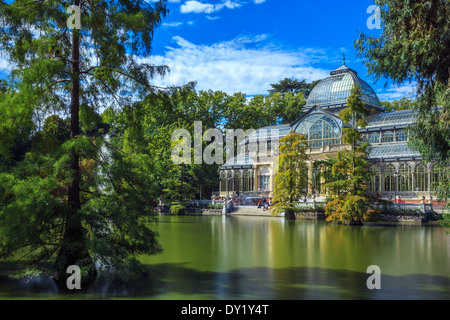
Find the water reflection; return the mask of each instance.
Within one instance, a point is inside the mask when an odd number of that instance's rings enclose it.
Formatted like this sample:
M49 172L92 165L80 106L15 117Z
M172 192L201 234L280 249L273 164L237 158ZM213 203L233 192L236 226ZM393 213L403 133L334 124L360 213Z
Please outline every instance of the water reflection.
M448 277L433 276L422 274L399 276L382 275L382 290L369 291L366 287L367 274L353 271L306 267L294 267L282 269L261 267L242 269L226 272L213 272L194 270L182 264L160 264L152 267L147 275L140 279L127 282L113 281L109 278L99 277L95 284L85 292L60 294L50 279L34 279L28 282L0 279L2 294L1 298L15 297L38 298L57 298L79 299L92 298L97 299L120 298L153 299L257 299L271 300L278 299L286 300L311 299L450 299L450 281Z
M440 228L414 227L376 227L372 226L354 227L334 225L319 221L286 221L280 218L240 217L188 217L164 216L158 227L165 252L159 256L141 257L148 266L146 275L138 279L122 281L101 274L94 285L85 292L61 296L50 279L35 278L28 281L0 278L0 298L20 297L61 298L84 298L201 299L281 299L285 300L300 299L450 299L450 275L448 270L450 259L450 236ZM372 264L379 265L382 271L381 290L367 290L367 267Z

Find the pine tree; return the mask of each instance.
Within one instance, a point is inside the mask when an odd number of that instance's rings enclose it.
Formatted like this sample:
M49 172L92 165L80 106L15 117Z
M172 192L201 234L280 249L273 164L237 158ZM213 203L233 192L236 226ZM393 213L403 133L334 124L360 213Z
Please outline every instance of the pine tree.
M337 160L332 166L332 175L337 179L333 179L324 186L328 191L331 201L326 204L325 211L328 220L349 221L351 225L361 225L364 218L372 207L369 200L366 195L368 188L367 184L370 178L370 174L368 169L367 154L367 149L370 143L361 143L361 135L357 128L364 128L367 124L366 119L371 114L371 110L366 107L364 102L361 101L361 92L359 87L355 86L352 91L347 103L348 107L342 110L339 115L345 124L351 124L351 126L343 129L343 135L342 139L344 143L350 146L350 150L344 150L337 153Z
M1 110L14 108L16 115L8 115L10 123L1 125L0 131L6 131L12 139L19 134L29 136L37 129L32 117L38 114L69 113L70 138L59 146L56 152L45 154L36 149L34 154L48 167L44 170L33 171L33 176L24 178L17 170L1 177L3 181L1 219L1 256L12 256L19 250L30 250L24 255L34 257L32 263L53 259L57 279L64 278L68 265L79 265L84 270L84 280L88 282L96 277L96 269L92 260L92 255L105 263L123 261L137 253L153 253L161 251L152 234L140 219L139 211L148 212L148 202L139 190L144 182L131 177L139 164L128 156L112 150L107 156L101 146L114 147L100 134L91 136L81 129L80 116L84 110L96 111L105 107L121 107L129 103L134 94L142 95L152 89L150 81L155 75L163 75L168 67L139 63L137 58L151 54L153 32L167 13L165 0L150 4L145 1L104 1L100 0L48 1L21 0L8 3L0 1L0 37L1 49L15 66L9 81L9 92L2 100ZM29 226L21 226L21 234L17 234L17 220L14 215L28 215ZM5 157L12 146L9 139L0 148ZM28 191L35 209L23 199ZM40 234L30 231L38 226L42 226ZM124 216L127 207L129 216ZM68 12L74 14L70 20ZM92 180L87 179L90 171Z
M278 157L278 169L276 173L275 180L273 203L273 214L277 214L284 212L287 219L295 219L295 206L294 201L300 199L301 196L306 194L308 189L308 172L306 162L308 158L306 151L308 147L304 136L292 131L291 133L280 139L279 149L280 153Z

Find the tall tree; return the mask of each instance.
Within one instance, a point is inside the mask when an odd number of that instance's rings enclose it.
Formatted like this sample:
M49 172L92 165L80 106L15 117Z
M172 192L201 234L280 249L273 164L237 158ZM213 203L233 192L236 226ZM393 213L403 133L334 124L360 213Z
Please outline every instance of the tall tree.
M350 150L344 150L337 153L337 160L332 166L332 175L336 178L325 184L325 187L330 193L331 202L327 203L325 210L328 220L349 221L351 225L361 225L364 218L371 208L369 199L366 196L367 186L370 176L368 168L367 155L367 150L369 143L361 143L361 135L357 128L364 128L367 124L366 120L372 111L365 107L365 103L361 99L361 92L359 87L355 86L352 91L347 103L348 107L342 110L339 115L345 124L351 127L343 129L343 135L342 139L344 143L350 146Z
M1 49L15 65L10 83L14 89L6 104L10 104L14 98L18 112L29 115L42 108L44 112L67 112L70 116L70 140L62 146L66 153L64 159L68 170L66 208L61 210L63 227L62 238L52 243L53 248L57 248L55 263L58 278L64 277L68 265L79 265L87 270L84 280L94 279L96 271L90 254L92 239L88 239L87 230L95 230L100 219L93 219L94 215L87 215L85 209L86 194L98 194L100 186L91 186L91 190L82 188L84 179L81 164L87 155L98 161L101 152L100 147L101 143L82 134L80 127L80 107L85 105L95 109L110 106L119 107L130 101L134 94L143 94L153 89L150 82L154 76L165 74L167 67L140 63L138 58L151 54L153 32L167 13L165 0L158 1L151 4L145 1L105 1L101 0L45 1L22 0L10 2L0 1L0 15L1 19L0 36ZM109 219L102 218L104 223L108 220L116 234L135 234L127 239L113 239L116 235L110 235L109 240L115 242L114 248L129 248L128 254L125 249L115 254L126 257L140 251L157 252L152 233L145 231L143 224L137 223L135 229L119 225L130 221L115 221L110 215ZM131 160L116 155L114 164L104 165L109 169L115 169L115 175L109 174L116 193L122 188L111 179L126 179L127 173L122 166ZM2 246L2 255L13 254L15 246ZM18 204L21 194L17 194L6 202L6 206L12 206L12 201ZM141 240L148 235L151 245L145 246ZM13 219L1 227L13 229ZM38 257L47 259L55 255L47 253ZM27 247L28 238L24 237L22 247ZM66 21L70 15L66 12L74 13L73 20ZM138 205L138 195L131 205ZM131 214L132 219L139 219L136 214ZM8 214L3 209L2 219ZM55 219L56 211L49 218ZM95 239L101 239L98 232ZM123 209L116 207L117 212Z
M450 132L449 128L450 110L450 89L449 85L450 67L450 2L441 0L375 0L376 4L380 6L383 25L382 33L378 37L368 36L362 33L355 43L359 56L363 58L370 73L378 79L384 78L397 84L401 84L406 81L414 81L417 85L418 106L420 111L418 120L411 130L411 145L418 150L426 161L434 161L446 168L450 165ZM450 193L450 174L444 174L444 180L445 188L440 187L439 197L443 200L449 199Z
M362 94L360 89L358 86L354 86L351 91L351 94L348 99L347 104L348 107L340 111L339 116L345 124L350 124L352 128L343 128L343 135L342 139L344 143L351 146L352 158L352 175L355 179L353 182L353 193L356 193L356 185L357 181L355 172L357 145L361 139L361 135L358 130L358 128L365 128L367 125L367 119L372 112L369 108L366 108L365 103L361 100Z
M308 158L306 151L308 147L305 137L293 131L287 135L280 139L279 150L280 152L277 165L278 169L276 173L275 180L273 203L274 203L273 214L284 212L286 219L295 219L294 205L294 201L307 193L308 187L308 172L306 162Z
M303 93L306 100L313 88L321 81L317 80L307 84L306 80L300 81L296 79L286 78L275 84L271 84L272 89L268 90L270 94L271 93L279 93L284 94L288 92L295 94Z

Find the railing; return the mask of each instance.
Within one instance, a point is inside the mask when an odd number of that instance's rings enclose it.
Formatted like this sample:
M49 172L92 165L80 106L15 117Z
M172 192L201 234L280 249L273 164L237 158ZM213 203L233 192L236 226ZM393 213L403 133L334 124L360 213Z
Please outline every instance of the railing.
M237 206L237 203L233 202L233 198L229 200L191 200L187 205L188 212L201 212L206 209L221 210L223 214L230 213L236 210ZM164 201L159 204L159 209L162 212L169 212L172 201Z
M296 203L297 208L298 207L310 207L321 208L325 207L325 205L326 203L322 201L318 201L312 202L308 201L306 202L300 201Z
M426 203L421 204L401 203L388 203L387 205L381 204L377 204L379 208L380 207L387 210L388 212L399 213L411 214L414 215L414 211L415 211L419 214L424 214L431 213L433 212L433 208L432 204L424 204Z
M423 199L425 196L425 199L429 199L430 196L434 198L435 198L435 194L434 192L424 191L400 191L394 192L396 191L380 191L376 192L372 191L369 191L368 194L374 196L378 196L384 199L392 198L392 199L396 196L400 196L406 199Z
M381 204L375 203L375 206L377 206L390 212L397 213L414 214L414 211L421 214L433 213L433 205L424 203L420 204L402 203L393 203ZM300 201L296 203L297 208L298 207L324 208L326 203L322 201L314 202L309 202L311 201L305 202Z
M224 200L191 200L189 203L190 206L197 207L205 208L216 205L217 204L223 204L224 202Z
M266 190L268 191L248 191L240 192L240 196L251 197L269 197L272 195L272 191L270 190ZM224 192L214 192L211 194L215 197L224 197L228 196L233 197L231 196L235 195L235 191L231 191L227 192L223 191Z

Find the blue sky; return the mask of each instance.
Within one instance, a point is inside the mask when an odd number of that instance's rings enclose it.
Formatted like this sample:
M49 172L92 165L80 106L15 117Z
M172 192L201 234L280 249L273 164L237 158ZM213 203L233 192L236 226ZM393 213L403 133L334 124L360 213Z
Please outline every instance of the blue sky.
M372 35L380 34L380 30L367 28L367 22L371 15L366 10L373 4L373 0L240 0L168 0L169 14L155 33L152 57L140 58L145 62L168 65L171 71L164 79L154 79L154 84L164 86L181 85L190 81L197 81L197 90L220 90L229 93L242 92L250 96L258 94L267 94L271 84L286 78L306 79L308 82L327 77L330 71L342 65L343 48L345 48L347 65L358 72L359 76L372 85L381 100L392 100L407 96L412 92L413 86L407 83L399 87L388 84L386 88L384 79L375 84L373 78L367 75L367 70L357 57L353 45L359 31ZM5 77L9 71L9 64L0 56L0 77Z
M367 21L371 15L367 13L367 8L373 4L373 0L345 0L339 1L320 0L170 0L168 6L170 11L162 26L155 33L153 57L152 62L168 64L172 72L163 80L154 80L162 85L179 84L196 79L199 89L221 90L230 93L238 91L249 95L266 94L271 85L286 77L311 81L327 77L330 71L342 65L342 52L345 47L347 65L358 72L361 77L374 87L381 100L390 100L408 96L412 90L412 85L408 84L398 87L390 84L385 88L386 81L382 80L375 84L373 77L367 76L367 69L357 57L353 45L359 31L372 35L380 34L380 30L367 28Z

